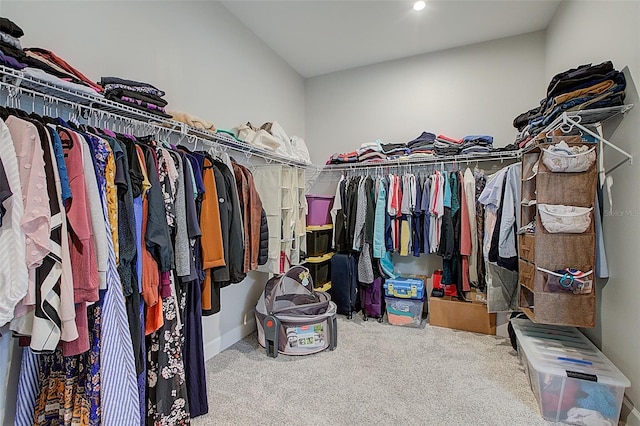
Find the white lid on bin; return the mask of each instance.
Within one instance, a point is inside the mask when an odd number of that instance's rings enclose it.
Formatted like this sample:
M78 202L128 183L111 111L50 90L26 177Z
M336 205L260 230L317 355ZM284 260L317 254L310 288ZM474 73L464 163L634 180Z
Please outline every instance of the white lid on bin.
M511 319L517 338L519 347L525 352L528 361L537 372L587 380L594 380L600 383L620 387L630 387L631 383L623 373L585 336L575 328L538 324L527 319Z

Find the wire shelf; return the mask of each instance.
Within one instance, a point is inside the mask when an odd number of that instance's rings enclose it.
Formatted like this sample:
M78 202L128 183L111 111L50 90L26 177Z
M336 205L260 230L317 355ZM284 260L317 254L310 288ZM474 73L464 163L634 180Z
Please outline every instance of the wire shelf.
M484 154L453 155L447 156L419 157L420 158L400 157L396 159L377 162L365 162L338 164L332 164L318 167L320 171L337 171L359 169L370 169L390 167L399 167L417 165L433 165L457 163L468 163L492 161L518 160L521 154L519 150L511 151L496 151Z
M189 140L194 144L201 143L219 148L224 151L229 149L243 153L247 158L254 156L261 158L267 163L277 163L290 165L300 168L308 168L309 164L256 147L223 133L213 133L193 127L178 121L158 116L105 98L100 93L92 94L75 91L26 75L24 72L0 65L0 81L5 87L13 88L18 96L22 93L26 93L31 96L36 96L50 102L59 102L80 110L85 107L89 114L94 112L105 113L117 118L125 118L133 121L137 124L147 124L158 130L164 130L179 136L181 140L186 136L190 136Z

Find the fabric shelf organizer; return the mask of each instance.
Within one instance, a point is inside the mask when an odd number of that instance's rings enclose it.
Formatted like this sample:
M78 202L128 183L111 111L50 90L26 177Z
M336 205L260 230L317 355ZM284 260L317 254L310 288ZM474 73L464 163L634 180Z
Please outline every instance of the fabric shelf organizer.
M519 275L520 290L519 307L535 322L547 324L564 325L590 328L595 326L596 294L592 287L596 245L594 208L596 199L597 164L597 150L585 144L580 136L552 136L541 146L523 154L522 161L523 180L522 185L522 199L537 199L537 208L521 205L522 224L533 223L533 232L518 235ZM581 271L589 271L589 274L573 275L569 271L577 274ZM555 151L564 152L559 162L557 157L561 156ZM580 152L576 155L569 155L568 152ZM535 177L527 180L535 170Z

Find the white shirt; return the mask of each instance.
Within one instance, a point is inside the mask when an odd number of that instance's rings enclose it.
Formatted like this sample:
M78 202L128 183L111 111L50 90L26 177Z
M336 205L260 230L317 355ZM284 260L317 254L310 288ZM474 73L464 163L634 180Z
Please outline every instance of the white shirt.
M25 259L25 235L21 229L21 225L24 209L16 154L9 130L4 122L0 119L0 160L2 161L12 194L12 196L4 202L6 212L0 231L0 328L13 318L15 305L27 294L28 284L28 271Z

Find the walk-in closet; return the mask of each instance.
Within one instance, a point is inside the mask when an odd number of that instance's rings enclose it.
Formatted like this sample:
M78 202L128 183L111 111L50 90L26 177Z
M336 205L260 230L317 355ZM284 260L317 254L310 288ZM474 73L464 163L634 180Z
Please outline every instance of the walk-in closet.
M1 1L0 6L0 425L280 425L285 424L377 425L568 424L594 426L640 425L640 340L634 337L640 323L636 273L640 208L638 180L640 1L571 0L277 1Z

